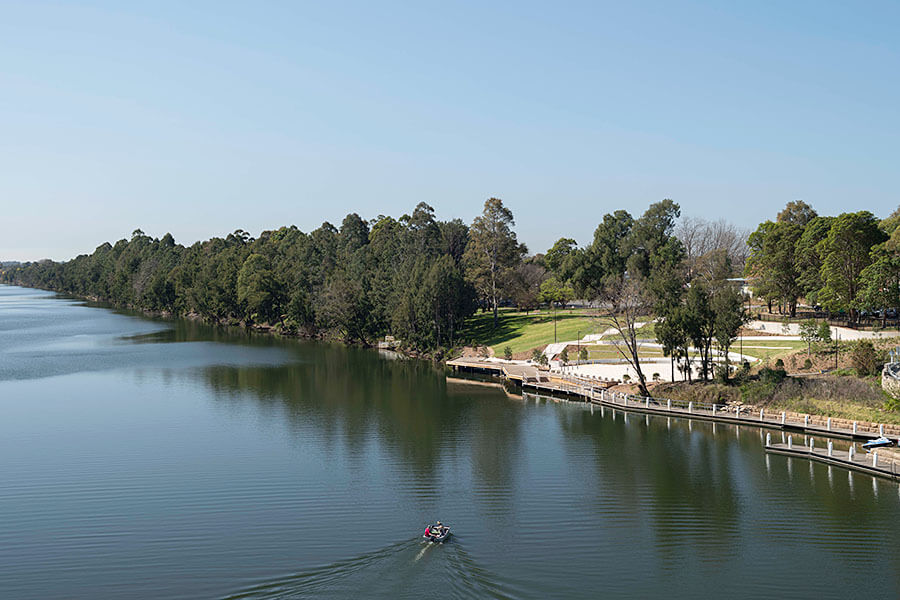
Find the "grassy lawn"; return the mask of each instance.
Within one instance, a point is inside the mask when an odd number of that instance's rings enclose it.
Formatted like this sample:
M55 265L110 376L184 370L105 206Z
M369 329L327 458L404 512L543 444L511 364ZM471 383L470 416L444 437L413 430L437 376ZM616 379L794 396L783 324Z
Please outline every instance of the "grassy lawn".
M772 341L766 340L755 340L745 341L743 347L743 354L764 360L772 360L799 350L806 349L807 345L802 341L791 341L779 340L773 337ZM735 352L740 352L741 348L740 342L736 341L732 346L731 350Z
M513 353L523 352L554 342L554 326L552 314L548 311L526 313L508 309L501 311L497 329L492 329L492 312L478 313L468 320L463 334L465 338L479 344L491 347L497 356L502 356L505 346L510 346ZM558 341L574 340L594 332L598 327L596 319L586 316L585 310L559 310L557 314L556 328Z
M600 346L592 346L588 347L589 359L618 359L623 358L621 354L615 347L608 345L602 345ZM660 358L664 356L660 348L642 347L639 351L639 355L644 358ZM627 348L621 348L627 353ZM570 358L575 358L571 353Z
M526 313L512 309L501 309L498 329L492 329L492 312L479 312L467 321L462 335L472 343L491 347L497 356L502 356L505 347L509 345L515 355L554 342L553 314L547 310ZM586 335L605 331L610 327L603 319L589 316L587 309L557 310L556 341L570 341ZM803 341L785 341L774 337L770 340L753 340L744 342L744 354L764 360L771 360L807 348ZM589 347L590 359L620 358L615 348L609 346ZM654 323L649 323L638 330L639 338L655 340ZM640 354L650 357L659 357L663 354L656 348L645 348ZM620 338L616 333L603 338L610 341ZM740 344L737 340L732 347L733 352L740 351Z

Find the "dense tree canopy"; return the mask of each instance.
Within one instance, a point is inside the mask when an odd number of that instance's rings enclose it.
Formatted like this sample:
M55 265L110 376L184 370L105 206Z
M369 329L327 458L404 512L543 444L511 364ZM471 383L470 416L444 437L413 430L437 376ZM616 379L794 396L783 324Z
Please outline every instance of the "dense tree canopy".
M845 213L836 218L832 224L826 237L817 246L822 261L821 274L823 286L819 294L823 304L831 310L847 310L853 312L857 307L857 298L860 287L860 275L871 262L870 254L872 247L885 241L887 235L879 228L877 219L868 210L855 213Z
M382 216L368 222L355 213L345 217L339 229L327 223L307 234L292 226L262 233L256 240L243 230L185 247L177 244L169 233L157 240L137 229L128 240L102 244L94 252L63 263L44 261L4 271L3 280L94 298L123 306L182 315L195 315L213 322L240 322L283 327L286 331L333 335L348 341L370 342L383 334L393 334L416 348L434 348L456 344L461 322L475 310L476 294L461 263L469 241L469 228L459 220L438 222L431 207L421 202L412 213L398 219Z
M791 202L778 214L777 222L765 221L749 238L750 256L745 270L757 295L769 301L769 309L774 301L794 315L798 298L803 297L810 305L820 304L833 313L846 313L851 321L857 320L860 309L880 309L900 306L900 255L897 241L888 239L891 234L897 235L898 210L880 221L869 211L842 214L835 217L818 215L810 206L802 202Z

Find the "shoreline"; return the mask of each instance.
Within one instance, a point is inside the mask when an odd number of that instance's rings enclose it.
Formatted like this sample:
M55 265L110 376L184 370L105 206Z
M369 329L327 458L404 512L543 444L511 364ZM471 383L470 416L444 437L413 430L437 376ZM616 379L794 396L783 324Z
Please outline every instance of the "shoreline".
M311 334L286 330L278 325L240 322L236 323L225 320L210 320L198 313L177 314L169 311L156 311L128 305L124 306L95 296L87 296L14 282L1 285L12 285L27 289L35 289L86 302L100 308L115 310L130 311L148 317L171 321L180 319L196 322L209 326L283 338L334 343L346 346L377 350L377 343L359 342L351 342L322 334ZM405 358L425 360L442 364L446 364L447 356L439 359L428 354L398 346L391 350Z
M551 375L533 368L533 372L527 370L507 371L502 364L476 360L472 361L454 361L449 365L458 371L479 373L492 378L511 382L522 389L531 388L594 404L609 404L611 408L694 419L719 421L772 428L837 438L862 440L873 439L882 435L900 437L900 424L845 419L779 409L766 413L766 409L748 405L738 406L650 397L646 398L613 390L614 386L604 382L568 377L557 374Z

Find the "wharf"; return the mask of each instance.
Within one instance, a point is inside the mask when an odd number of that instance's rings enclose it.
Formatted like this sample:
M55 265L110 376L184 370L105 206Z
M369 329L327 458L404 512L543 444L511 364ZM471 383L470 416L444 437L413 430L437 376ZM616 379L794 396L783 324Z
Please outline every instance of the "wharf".
M470 357L464 357L448 361L446 365L458 371L486 374L501 377L522 384L526 382L550 382L549 376L535 367L525 364L499 362Z
M457 370L496 376L512 381L523 388L598 404L611 408L633 412L750 426L801 433L808 435L855 441L867 441L885 434L883 425L853 423L851 428L832 426L830 417L824 425L812 423L809 415L790 416L785 412L749 412L745 409L716 404L690 402L637 396L613 392L608 389L619 382L548 373L530 365L472 358L461 358L446 362L448 366Z
M858 453L852 447L848 450L836 450L830 441L825 448L817 448L813 446L797 445L790 443L772 444L768 435L765 449L767 453L812 460L835 466L849 469L893 480L900 480L900 466L892 459L879 456L877 449L867 454Z

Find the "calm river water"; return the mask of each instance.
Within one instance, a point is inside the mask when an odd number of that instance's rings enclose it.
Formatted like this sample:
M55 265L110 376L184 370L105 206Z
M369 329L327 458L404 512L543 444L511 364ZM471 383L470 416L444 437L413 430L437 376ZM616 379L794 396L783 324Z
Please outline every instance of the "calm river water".
M900 496L897 485L817 464L764 455L759 430L643 417L508 394L502 387L455 380L428 362L390 359L373 351L229 332L192 323L151 320L28 289L0 285L0 598L458 598L731 597L900 597ZM445 546L422 543L421 529L432 518L451 523L456 536Z

